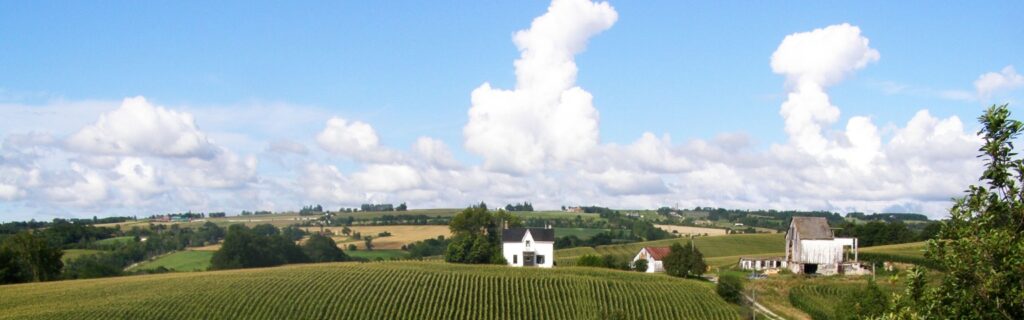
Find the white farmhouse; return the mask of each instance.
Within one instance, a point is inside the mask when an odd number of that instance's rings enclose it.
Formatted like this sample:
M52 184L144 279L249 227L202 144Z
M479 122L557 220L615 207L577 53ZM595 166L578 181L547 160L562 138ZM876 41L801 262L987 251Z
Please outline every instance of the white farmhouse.
M635 265L638 260L647 260L647 268L646 272L650 273L659 272L664 272L663 258L671 252L670 247L643 247L636 256L635 256L631 265Z
M791 224L786 236L785 261L785 266L795 273L818 274L857 274L869 272L862 268L857 255L858 244L856 238L836 238L824 217L793 217ZM849 254L853 256L851 261Z
M521 267L525 266L530 267L534 266L545 268L551 268L554 264L554 247L555 235L553 229L531 228L512 228L503 230L502 234L503 248L503 255L510 266Z

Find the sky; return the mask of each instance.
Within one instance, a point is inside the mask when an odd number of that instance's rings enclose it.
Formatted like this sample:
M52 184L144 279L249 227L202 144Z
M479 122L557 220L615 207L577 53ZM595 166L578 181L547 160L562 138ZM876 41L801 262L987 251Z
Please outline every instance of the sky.
M332 209L370 203L408 203L410 208L462 207L485 200L491 206L530 200L539 210L591 204L616 208L703 207L921 213L943 218L951 204L981 174L977 117L989 105L1007 103L1018 115L1024 92L1024 27L1015 14L1024 10L1021 1L956 3L872 1L853 3L790 2L786 3L556 0L453 2L116 2L0 1L0 221L167 213L297 209L313 203Z

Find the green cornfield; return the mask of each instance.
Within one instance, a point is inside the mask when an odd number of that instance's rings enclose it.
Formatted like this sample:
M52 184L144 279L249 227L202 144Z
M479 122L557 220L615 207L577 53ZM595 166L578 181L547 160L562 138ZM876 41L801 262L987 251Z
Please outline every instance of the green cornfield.
M402 261L398 262L309 264L271 268L193 273L180 273L0 286L0 319L382 319L601 319L612 315L632 319L738 319L737 309L720 299L710 283L673 278L667 276L580 267L547 269L513 268L503 266L461 265L433 262Z
M859 284L809 284L795 287L791 289L789 295L790 303L794 306L810 315L813 320L825 320L834 318L835 309L842 300L846 298L849 293L857 290L863 286Z

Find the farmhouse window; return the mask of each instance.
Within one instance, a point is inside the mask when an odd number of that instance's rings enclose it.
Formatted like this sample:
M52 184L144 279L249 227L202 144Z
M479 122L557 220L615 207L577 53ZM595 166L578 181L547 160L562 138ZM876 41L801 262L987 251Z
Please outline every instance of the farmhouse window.
M518 255L513 255L513 264L517 264L518 262Z
M530 247L530 243L531 243L528 239L525 243L526 248L527 247Z
M544 260L545 256L543 255L537 255L535 259L536 259L536 264L544 264Z

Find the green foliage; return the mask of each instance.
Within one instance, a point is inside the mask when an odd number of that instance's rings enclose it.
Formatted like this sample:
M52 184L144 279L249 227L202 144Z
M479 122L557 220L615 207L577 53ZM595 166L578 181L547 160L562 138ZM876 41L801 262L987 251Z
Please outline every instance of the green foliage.
M310 260L296 244L277 233L277 228L270 225L259 225L251 229L241 225L231 225L222 246L214 255L211 264L211 269L217 270L226 269L262 267L274 266L289 263L306 262Z
M593 255L583 255L578 258L576 262L576 266L593 267L604 267L604 263L603 259L599 256Z
M743 283L739 276L732 274L722 274L719 278L716 288L716 293L726 301L736 304L740 304L742 300Z
M640 272L646 272L648 268L648 261L645 259L640 259L638 260L633 262L633 267L632 265L633 270Z
M302 250L309 258L313 262L325 262L348 261L348 256L339 248L338 248L336 243L332 238L318 234L312 234L302 246Z
M685 245L676 242L670 248L671 252L663 258L663 265L667 274L678 277L699 277L707 270L707 266L703 258L703 254L690 242Z
M843 299L856 294L862 291L860 285L818 284L808 284L794 287L790 289L789 300L792 305L811 316L815 320L831 320L836 314L836 310Z
M15 282L33 282L55 280L59 278L63 263L61 259L63 252L59 247L51 246L47 240L28 232L21 232L5 239L0 245L0 251L7 252L0 261L6 260L7 266L0 265L0 270L7 270L5 278L16 280Z
M94 254L92 255L86 255L70 261L64 268L64 278L69 279L83 279L119 276L123 274L123 266L125 262L122 257L112 254Z
M369 236L365 236L363 240L364 240L364 245L367 251L369 251L373 250L374 246L372 242L373 238L374 237Z
M587 268L537 269L411 261L405 262L322 264L295 265L273 268L104 279L0 287L0 318L25 319L138 319L545 319L592 319L600 315L613 315L626 319L738 319L737 310L716 296L711 285L696 281Z
M916 241L917 235L908 228L900 219L888 222L878 221L872 221L865 224L856 224L848 222L841 227L843 228L836 232L836 236L847 237L854 237L858 239L858 244L862 247L867 247L888 244L904 243Z
M851 320L877 317L882 315L886 311L889 302L887 297L877 285L874 281L869 281L868 285L862 289L848 291L840 301L834 312L833 319Z
M501 254L501 231L502 225L507 223L511 228L520 225L520 220L515 216L507 212L501 212L493 213L487 210L485 204L481 203L481 205L467 208L452 218L449 227L453 235L452 241L445 252L445 260L449 262L478 264L491 263L501 263L504 259Z
M405 250L408 252L410 257L415 259L418 258L422 258L432 256L438 256L444 254L446 249L451 241L443 236L439 236L436 238L419 241L405 246Z
M965 196L955 200L950 212L950 219L944 222L937 239L930 240L926 256L937 261L946 271L934 287L929 288L916 275L908 285L908 292L897 297L889 317L910 318L977 319L1024 319L1024 244L1024 160L1017 157L1013 144L1024 129L1024 123L1011 119L1008 105L990 107L979 119L983 126L979 133L985 143L979 150L987 163L980 179L984 184L970 186Z

